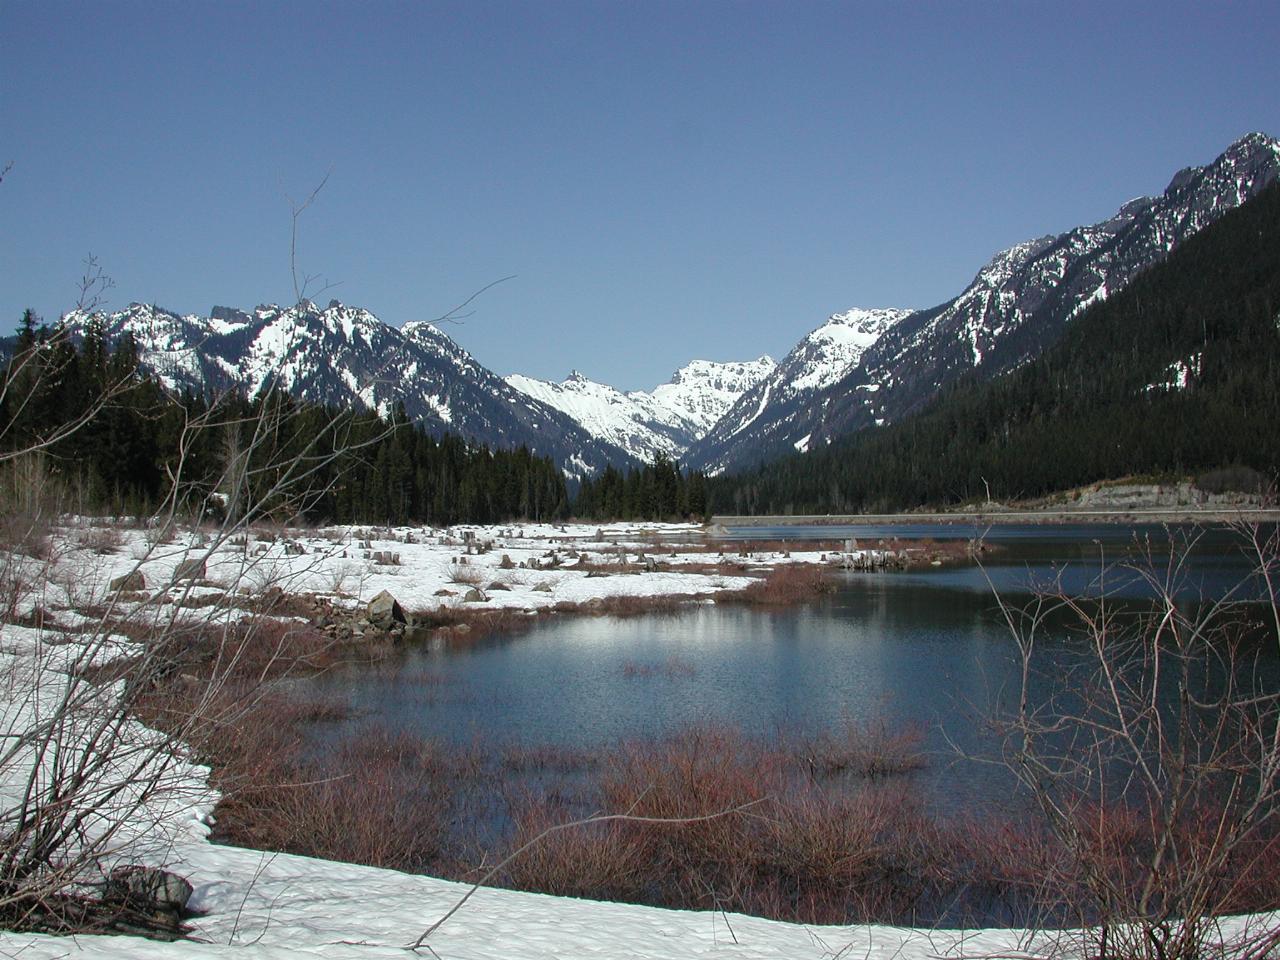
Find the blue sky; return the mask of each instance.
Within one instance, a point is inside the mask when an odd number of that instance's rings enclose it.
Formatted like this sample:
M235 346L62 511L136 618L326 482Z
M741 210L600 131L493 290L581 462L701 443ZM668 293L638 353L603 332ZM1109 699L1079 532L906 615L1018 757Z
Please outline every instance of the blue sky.
M0 6L0 163L14 162L0 189L0 330L12 328L27 305L51 320L74 302L81 261L92 252L115 281L110 306L148 300L185 313L291 299L288 195L302 198L331 170L328 185L299 220L299 266L341 284L321 295L365 306L392 324L436 317L492 280L516 274L477 300L474 316L448 331L487 367L558 380L573 368L626 389L651 388L692 357L723 360L782 354L829 314L853 306L929 306L955 295L998 248L1103 217L1134 195L1159 192L1179 167L1207 162L1247 130L1280 134L1280 17L1274 4L681 2L355 3L6 2Z

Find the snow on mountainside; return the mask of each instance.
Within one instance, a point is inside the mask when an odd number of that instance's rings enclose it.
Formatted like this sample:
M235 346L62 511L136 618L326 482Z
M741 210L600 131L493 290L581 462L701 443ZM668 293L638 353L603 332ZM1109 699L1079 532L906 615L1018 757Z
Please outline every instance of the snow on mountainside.
M761 403L758 410L741 411L751 396L746 394L724 422L686 455L690 463L717 471L737 469L904 417L928 403L943 386L971 373L988 380L1031 359L1057 340L1066 324L1090 305L1123 288L1134 276L1164 258L1174 247L1269 185L1280 172L1280 140L1255 132L1239 139L1208 166L1188 168L1177 173L1161 196L1132 199L1106 220L1015 245L995 255L956 299L900 319L881 335L842 376L799 404Z
M729 409L735 400L774 368L772 359L765 356L753 361L721 363L697 359L676 372L670 381L649 392L637 391L624 392L589 379L576 371L559 384L514 374L505 378L511 386L569 415L591 435L624 450L638 459L651 460L657 453L679 459L687 447L710 428Z
M742 394L720 421L690 448L688 458L693 465L718 474L733 460L741 435L763 418L768 422L778 422L785 418L785 411L802 409L816 393L838 380L859 361L864 352L893 326L911 314L910 310L892 308L872 309L854 308L844 313L832 315L828 321L806 335L768 375ZM808 437L790 437L794 449L807 449Z
M591 474L607 463L630 463L628 453L588 435L573 419L517 390L477 362L453 340L431 324L411 323L399 330L382 322L369 311L332 301L324 308L305 300L294 306L265 305L248 312L215 306L209 317L181 316L152 305L136 304L103 318L107 338L114 339L129 331L137 342L141 364L173 388L210 389L241 388L253 395L273 385L300 399L345 408L357 406L387 414L403 403L407 415L438 434L447 430L498 448L524 445L537 454L552 456L569 475ZM87 318L73 313L64 318L72 332Z

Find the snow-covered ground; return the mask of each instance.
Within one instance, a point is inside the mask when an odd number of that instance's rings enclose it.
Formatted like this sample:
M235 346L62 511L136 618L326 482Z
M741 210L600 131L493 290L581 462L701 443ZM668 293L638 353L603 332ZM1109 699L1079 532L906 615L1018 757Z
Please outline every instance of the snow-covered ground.
M58 937L0 932L0 956L28 960L63 958L323 958L349 960L414 956L405 949L460 901L470 888L458 883L386 870L216 845L207 840L215 797L207 785L208 770L178 757L167 768L165 790L146 805L142 817L147 829L121 833L112 861L160 864L188 878L194 887L191 940L167 943L125 936ZM438 597L470 544L493 542L492 548L467 558L488 577L511 573L511 591L494 591L490 602L531 608L549 601L628 594L709 593L739 586L746 578L703 573L645 573L588 578L584 570L501 569L504 553L514 563L572 550L602 560L626 552L633 567L640 551L656 556L659 541L698 535L694 527L526 527L381 531L336 530L227 544L210 553L207 578L213 592L283 583L296 590L340 591L352 605L388 588L410 609L461 602L457 597ZM712 912L678 911L482 888L428 939L416 955L454 960L477 958L815 958L859 957L916 960L944 956L1024 955L1038 946L1019 931L926 931L874 926L815 927ZM43 605L64 625L80 616L65 606L100 596L111 579L141 568L150 592L166 589L177 562L202 552L190 535L153 547L141 531L119 531L113 553L101 554L71 547L84 528L63 535L49 581L25 600ZM0 713L11 736L67 678L80 652L74 634L52 634L4 623L0 630ZM661 558L675 565L718 559L715 552L671 555L668 547ZM128 651L128 641L120 638L93 648L97 661ZM379 566L362 554L388 550L400 553L400 566ZM755 567L782 561L778 556L732 559ZM154 734L136 723L128 733L142 743ZM13 797L13 782L2 782L0 796ZM532 589L541 582L553 585L550 596ZM791 562L812 562L819 556L795 554ZM1250 922L1274 925L1274 916Z
M701 528L693 524L649 524L573 525L529 524L504 526L415 527L261 531L219 541L215 535L179 531L167 542L158 542L154 531L84 525L60 532L53 549L56 560L48 573L33 569L30 579L39 585L19 603L18 616L27 616L38 606L60 623L76 620L75 611L108 597L111 580L141 572L148 603L155 604L157 590L167 591L175 603L226 593L255 594L275 585L289 593L318 593L352 609L386 589L409 611L426 611L443 607L538 609L621 596L704 596L745 587L754 581L743 572L760 572L782 563L821 563L825 556L817 552L730 554L724 569L712 569L722 557L702 544ZM173 579L178 566L188 561L205 562L205 574L195 579ZM464 596L477 585L488 599L469 603ZM646 558L665 569L645 570ZM99 552L104 540L112 541L110 552Z

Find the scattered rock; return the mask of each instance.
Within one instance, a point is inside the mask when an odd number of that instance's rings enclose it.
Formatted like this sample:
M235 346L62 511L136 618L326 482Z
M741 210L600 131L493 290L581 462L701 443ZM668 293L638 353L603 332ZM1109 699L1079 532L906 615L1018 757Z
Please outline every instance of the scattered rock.
M600 570L593 570L586 573L586 578L601 578L611 576L608 572Z
M511 587L499 581L494 581L489 584L487 588L490 591L502 591L509 592L511 591Z
M183 877L162 869L137 865L128 865L113 869L107 881L104 898L124 902L147 911L157 910L179 914L184 910L193 891L192 885Z
M133 592L145 590L146 586L144 575L138 570L129 574L110 580L109 590L118 592L122 591Z
M370 624L380 629L388 630L396 624L404 624L408 622L403 610L396 599L385 589L369 601L366 612L366 617Z
M446 588L442 588L434 592L434 596L441 597L448 597L457 596L456 592Z
M173 576L174 580L197 580L206 578L207 569L203 558L190 558L181 561L177 564Z
M550 583L543 582L536 585L531 589L535 592L546 593L552 593L554 588Z
M485 602L489 599L484 592L477 588L470 588L464 597L464 602Z

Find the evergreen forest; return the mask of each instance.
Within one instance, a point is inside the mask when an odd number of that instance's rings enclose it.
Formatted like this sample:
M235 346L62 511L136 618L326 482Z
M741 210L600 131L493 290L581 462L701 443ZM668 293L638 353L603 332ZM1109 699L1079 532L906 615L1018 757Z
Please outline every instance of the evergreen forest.
M401 406L387 418L367 411L343 411L300 403L273 389L251 398L233 392L214 398L191 393L176 394L139 372L136 344L127 336L111 345L93 320L76 343L60 327L48 328L28 310L21 320L0 393L0 454L21 450L56 487L67 510L150 516L176 495L175 507L187 516L232 511L312 522L400 524L492 523L515 520L612 519L678 519L704 512L703 476L685 474L666 457L622 472L611 467L599 480L583 482L576 498L553 461L524 449L492 450L447 433L437 438L407 419ZM8 484L29 483L30 471L18 471L9 457Z
M1011 373L982 384L971 378L953 385L921 412L892 425L863 431L806 454L790 456L745 473L709 481L711 512L741 514L880 513L921 507L1034 498L1087 483L1129 476L1183 477L1234 466L1275 486L1280 465L1280 186L1279 182L1196 235L1112 297L1089 308L1068 325L1058 342Z

